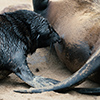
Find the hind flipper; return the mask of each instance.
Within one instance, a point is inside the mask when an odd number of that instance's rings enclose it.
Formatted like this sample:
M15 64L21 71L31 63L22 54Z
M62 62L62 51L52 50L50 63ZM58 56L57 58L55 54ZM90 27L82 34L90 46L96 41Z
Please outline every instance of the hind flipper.
M59 81L54 80L49 78L44 78L40 76L36 76L32 73L27 65L28 64L25 64L21 66L16 68L16 69L13 70L14 73L25 82L29 85L36 88L48 86L54 84L58 83Z
M40 14L45 17L46 15L47 8L49 3L49 0L33 0L33 3L34 11Z
M96 88L75 88L71 90L73 90L82 94L97 95L100 95L100 87Z

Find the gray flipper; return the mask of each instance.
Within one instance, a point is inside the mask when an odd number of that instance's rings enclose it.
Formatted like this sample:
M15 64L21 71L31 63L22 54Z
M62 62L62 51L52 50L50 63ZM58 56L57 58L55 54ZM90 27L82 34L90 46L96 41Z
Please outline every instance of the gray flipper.
M30 70L27 65L24 65L19 68L17 68L17 71L15 73L16 75L29 85L36 88L40 88L41 86L41 88L47 86L55 84L57 84L59 81L48 78L40 77L42 76L37 76L33 75L31 71Z
M16 52L12 57L12 59L10 59L9 63L10 69L9 67L10 71L11 71L17 75L17 76L29 85L33 87L37 87L35 88L40 87L48 86L49 85L58 83L60 81L52 80L54 79L44 78L40 76L35 76L30 70L27 64L26 57L23 52L22 53L20 49L20 52Z
M95 95L100 95L100 87L96 88L74 88L73 90L82 94Z
M33 0L33 4L34 10L35 12L40 14L45 17L46 15L47 10L49 2L49 0Z
M93 53L95 54L92 54L90 58L88 60L82 67L83 68L81 68L71 76L65 80L55 85L54 85L47 87L40 88L36 88L30 91L30 90L15 91L15 92L26 93L39 93L49 91L56 91L54 90L58 91L69 90L69 89L74 87L75 86L79 84L83 81L90 75L100 67L100 47Z

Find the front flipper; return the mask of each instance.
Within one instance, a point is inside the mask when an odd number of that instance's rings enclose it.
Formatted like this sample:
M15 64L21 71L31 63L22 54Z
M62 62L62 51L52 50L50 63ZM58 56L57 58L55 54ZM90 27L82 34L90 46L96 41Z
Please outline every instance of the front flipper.
M60 81L54 80L55 79L45 78L40 76L34 76L34 78L32 82L33 84L31 85L32 87L34 86L34 88L43 88L43 87L48 87L48 86L51 86L59 83ZM25 91L24 90L22 91L22 90L14 90L15 92L19 92L19 93L31 93L32 91L31 90L33 90L33 88L30 88L31 89L25 90ZM33 86L32 85L33 85ZM23 92L24 91L24 92Z
M53 80L55 79L46 78L39 76L35 76L33 81L35 89L36 88L42 87L40 88L44 87L56 84L60 82L61 81Z
M27 90L28 93L39 93L49 91L55 91L56 90L57 91L68 90L74 87L74 86L79 84L83 81L90 75L99 68L100 68L100 46L94 53L83 66L82 68L81 68L71 76L65 80L55 85L50 86L41 88L37 88L30 91ZM25 89L24 91L20 91L21 93L26 93ZM19 92L19 91L15 91L15 92Z
M38 88L47 86L57 84L59 81L48 78L40 77L42 76L37 76L33 75L33 74L30 70L26 64L24 65L20 66L22 67L16 67L18 68L14 69L14 73L25 82L29 85L33 87Z
M49 85L58 83L58 81L52 79L40 77L41 76L35 76L30 70L27 64L26 57L24 53L22 51L21 53L21 49L19 52L13 53L15 54L11 56L13 57L9 60L9 64L10 68L7 68L11 70L10 71L14 73L21 79L29 85L33 87L37 87L35 88L39 87L37 88L47 86Z

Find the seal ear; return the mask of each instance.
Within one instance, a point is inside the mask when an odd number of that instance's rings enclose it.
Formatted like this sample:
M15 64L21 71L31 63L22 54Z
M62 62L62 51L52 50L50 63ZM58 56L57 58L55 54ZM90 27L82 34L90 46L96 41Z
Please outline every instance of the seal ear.
M45 17L47 8L49 3L49 0L33 0L33 5L34 11L40 14Z

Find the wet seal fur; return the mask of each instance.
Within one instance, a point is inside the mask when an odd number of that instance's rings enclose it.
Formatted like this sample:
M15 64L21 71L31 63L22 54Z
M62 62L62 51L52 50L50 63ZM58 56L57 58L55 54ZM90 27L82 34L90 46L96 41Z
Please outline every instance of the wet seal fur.
M96 81L98 80L100 84L100 82L99 78L100 78L100 35L100 5L96 4L99 2L96 0L59 0L53 1L53 0L49 2L49 0L33 0L34 10L35 11L45 17L46 17L56 30L63 39L63 42L60 44L56 43L55 47L58 55L62 62L65 63L68 68L73 72L75 72L74 74L65 80L60 83L53 86L46 87L42 88L33 89L33 90L22 91L18 91L16 92L27 93L39 93L48 91L52 91L54 90L62 92L64 89L64 91L72 89L77 91L81 93L90 94L100 94L100 88L84 89L73 89L73 87L74 87L82 82L93 73L95 72L95 76L96 75L94 79ZM43 9L39 9L39 6L43 7ZM44 8L43 6L44 3Z
M44 78L40 76L35 76L30 70L27 64L27 60L26 59L28 54L31 54L35 52L37 48L40 48L49 46L57 42L60 42L60 38L59 36L53 28L48 22L47 20L38 14L32 11L24 10L18 10L18 11L1 14L0 15L0 76L1 76L0 78L3 78L7 76L11 73L14 73L25 82L29 85L33 87L42 87L58 83L58 81L52 79L46 78Z

